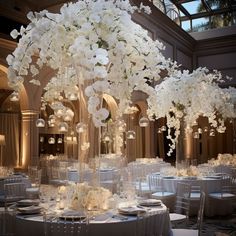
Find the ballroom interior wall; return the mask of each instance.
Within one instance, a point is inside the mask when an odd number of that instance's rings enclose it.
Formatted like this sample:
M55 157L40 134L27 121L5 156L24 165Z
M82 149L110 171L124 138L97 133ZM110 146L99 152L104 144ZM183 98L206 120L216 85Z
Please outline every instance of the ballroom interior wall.
M191 70L203 65L211 69L217 69L228 75L234 77L228 84L236 86L236 65L235 61L236 55L236 31L234 27L228 29L226 34L219 34L218 32L208 33L207 37L202 34L198 39L196 35L190 35L183 30L159 10L151 5L150 1L144 0L144 4L151 6L152 11L152 15L134 14L133 19L148 31L149 35L154 39L158 39L165 45L166 49L162 52L166 58L170 58L177 61L181 65L180 69L186 69ZM34 125L37 118L40 105L40 99L44 86L54 73L50 69L46 68L40 73L40 79L42 82L42 87L31 86L28 82L24 84L25 90L21 103L21 112L26 118L21 120L23 129L21 131L23 145L27 150L21 151L21 155L25 156L25 167L29 164L31 159L38 156L38 131ZM192 150L192 156L198 155L201 162L215 156L219 152L232 152L233 148L231 140L233 134L230 130L232 126L229 124L229 128L226 134L215 137L212 142L209 138L199 141L204 143L206 150L203 155L197 154L199 150L198 148ZM157 135L157 129L163 122L163 120L151 124L149 128L145 130L144 143L145 141L145 157L153 157L159 154L163 159L166 152L163 133ZM16 43L0 35L0 64L6 67L6 56L14 50ZM136 93L134 97L134 104L137 102L145 102L144 94ZM140 0L133 0L134 3L140 3ZM200 121L200 126L205 122ZM211 36L208 34L214 34Z

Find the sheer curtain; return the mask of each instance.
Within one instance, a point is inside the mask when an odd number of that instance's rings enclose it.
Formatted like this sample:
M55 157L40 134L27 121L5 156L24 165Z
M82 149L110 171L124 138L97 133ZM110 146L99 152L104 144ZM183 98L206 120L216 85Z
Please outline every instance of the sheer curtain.
M1 146L2 150L2 154L3 164L5 166L15 166L19 163L16 162L19 160L19 155L20 151L19 149L20 129L20 121L19 123L20 118L19 114L13 113L0 113L0 134L1 134L5 135L5 139L6 143L5 146Z

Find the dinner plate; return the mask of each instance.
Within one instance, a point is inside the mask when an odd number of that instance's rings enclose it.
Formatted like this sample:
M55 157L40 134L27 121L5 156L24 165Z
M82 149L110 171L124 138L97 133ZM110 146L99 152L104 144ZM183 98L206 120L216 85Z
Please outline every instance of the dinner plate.
M216 176L218 175L214 176L205 176L205 178L210 179L221 179L221 176Z
M115 169L113 168L100 168L99 171L102 172L106 172L113 171Z
M17 204L18 207L23 207L34 206L38 206L39 204L39 200L25 199L18 201Z
M197 176L183 176L182 179L191 180L197 180Z
M19 207L16 209L20 212L18 213L25 214L39 214L41 211L42 207L38 206L31 206L27 207Z
M175 179L175 176L163 176L163 179Z
M62 213L59 217L61 220L76 221L80 221L86 219L86 215L83 214L85 213L77 211L69 210L70 211L66 211Z
M162 202L161 200L153 199L146 199L139 202L140 207L141 206L145 206L149 207L154 206L159 206L163 203Z
M146 210L144 209L139 208L135 206L134 207L132 206L128 207L126 207L118 208L118 210L119 214L123 215L132 216L137 216L137 215L146 213Z

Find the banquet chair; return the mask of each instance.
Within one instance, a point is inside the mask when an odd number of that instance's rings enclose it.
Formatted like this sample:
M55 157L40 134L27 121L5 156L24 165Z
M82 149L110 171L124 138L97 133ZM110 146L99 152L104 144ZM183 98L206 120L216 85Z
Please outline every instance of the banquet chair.
M7 209L4 208L0 208L0 235L3 236L13 236L15 235L15 231L16 227L15 228L16 220L16 213L15 208L10 208L12 209L7 208Z
M205 193L203 192L201 192L200 199L200 204L198 213L197 222L197 229L172 229L172 235L175 236L201 236L202 234L202 228L204 212L205 200Z
M3 202L5 207L6 209L7 207L7 206L12 204L16 202L25 198L26 196L26 188L24 183L9 183L4 185L4 195L0 197L0 202Z
M180 182L178 182L177 185L177 191L176 196L175 209L174 213L170 213L170 222L176 226L180 223L183 223L188 224L190 206L190 202L191 186L188 184Z
M55 185L57 186L64 185L64 182L63 184L60 178L62 177L62 173L60 173L60 167L56 166L51 166L49 169L49 184Z
M44 213L43 219L44 223L44 235L47 236L68 236L89 235L89 222L88 218L77 220L79 219L74 219L70 217L66 218L67 217L63 217L63 219L60 219L60 217L56 216L55 213Z
M136 179L135 186L137 195L141 197L145 197L148 198L150 196L151 192L151 190L148 182L146 177L140 177Z
M31 182L31 187L27 187L26 189L26 193L27 197L28 198L32 199L39 198L39 191L41 183L42 171L42 169L38 169L37 167L33 167L35 168L31 168L28 170L28 174Z
M191 185L190 200L200 200L200 198L202 190L202 186L200 185Z
M161 176L155 175L149 175L148 178L149 186L151 193L152 191L151 197L162 201L170 210L173 210L173 203L175 200L176 194L173 192L166 191L163 184L163 179Z
M220 187L219 191L210 193L208 195L209 198L211 198L219 200L234 200L236 197L236 188L235 184L233 184L229 175L221 175L220 186Z

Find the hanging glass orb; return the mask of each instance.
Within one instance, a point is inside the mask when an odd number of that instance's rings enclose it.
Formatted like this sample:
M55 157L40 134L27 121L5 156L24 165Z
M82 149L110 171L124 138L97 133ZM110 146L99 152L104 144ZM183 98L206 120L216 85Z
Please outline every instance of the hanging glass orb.
M140 118L139 122L139 126L142 127L147 127L149 124L149 119L145 117L141 117L143 118Z
M217 130L218 133L225 133L225 127L218 127Z
M40 136L40 142L43 143L44 141L44 137L42 136Z
M36 120L36 127L40 128L45 127L45 120L41 118L40 118Z
M55 115L58 117L62 117L64 115L65 111L64 109L57 109L59 110L55 110Z
M201 134L202 134L203 131L202 128L198 128L198 133Z
M68 124L65 122L61 122L58 126L59 131L62 132L67 132L68 130Z
M48 143L51 144L55 144L55 138L54 137L51 137L48 139Z
M161 127L161 131L164 132L166 131L166 126L165 125Z
M50 121L50 123L54 123L55 125L56 120L56 116L52 114L52 115L49 116L48 121Z
M63 142L62 138L58 138L57 143L60 144Z
M66 110L63 116L64 121L71 121L72 120L74 116L74 112L70 109L69 108L67 109Z
M75 128L77 133L83 133L85 131L86 127L86 125L82 122L79 123L78 122Z
M215 130L214 129L210 129L209 137L210 136L212 137L215 136Z
M130 130L126 132L126 139L133 140L136 138L136 134L135 131L131 130Z
M70 94L69 92L66 96L70 101L74 101L78 99L78 93L72 92Z
M194 132L193 137L195 139L199 139L199 132Z
M51 127L55 127L55 123L52 123L49 119L48 122L48 126Z
M10 95L10 99L9 97L10 101L14 102L19 101L19 93L16 91L15 91Z
M126 122L125 124L124 120L119 120L117 126L118 126L118 130L121 132L125 132L126 128Z
M105 134L103 138L104 141L106 142L110 142L111 139L109 135L107 134Z

